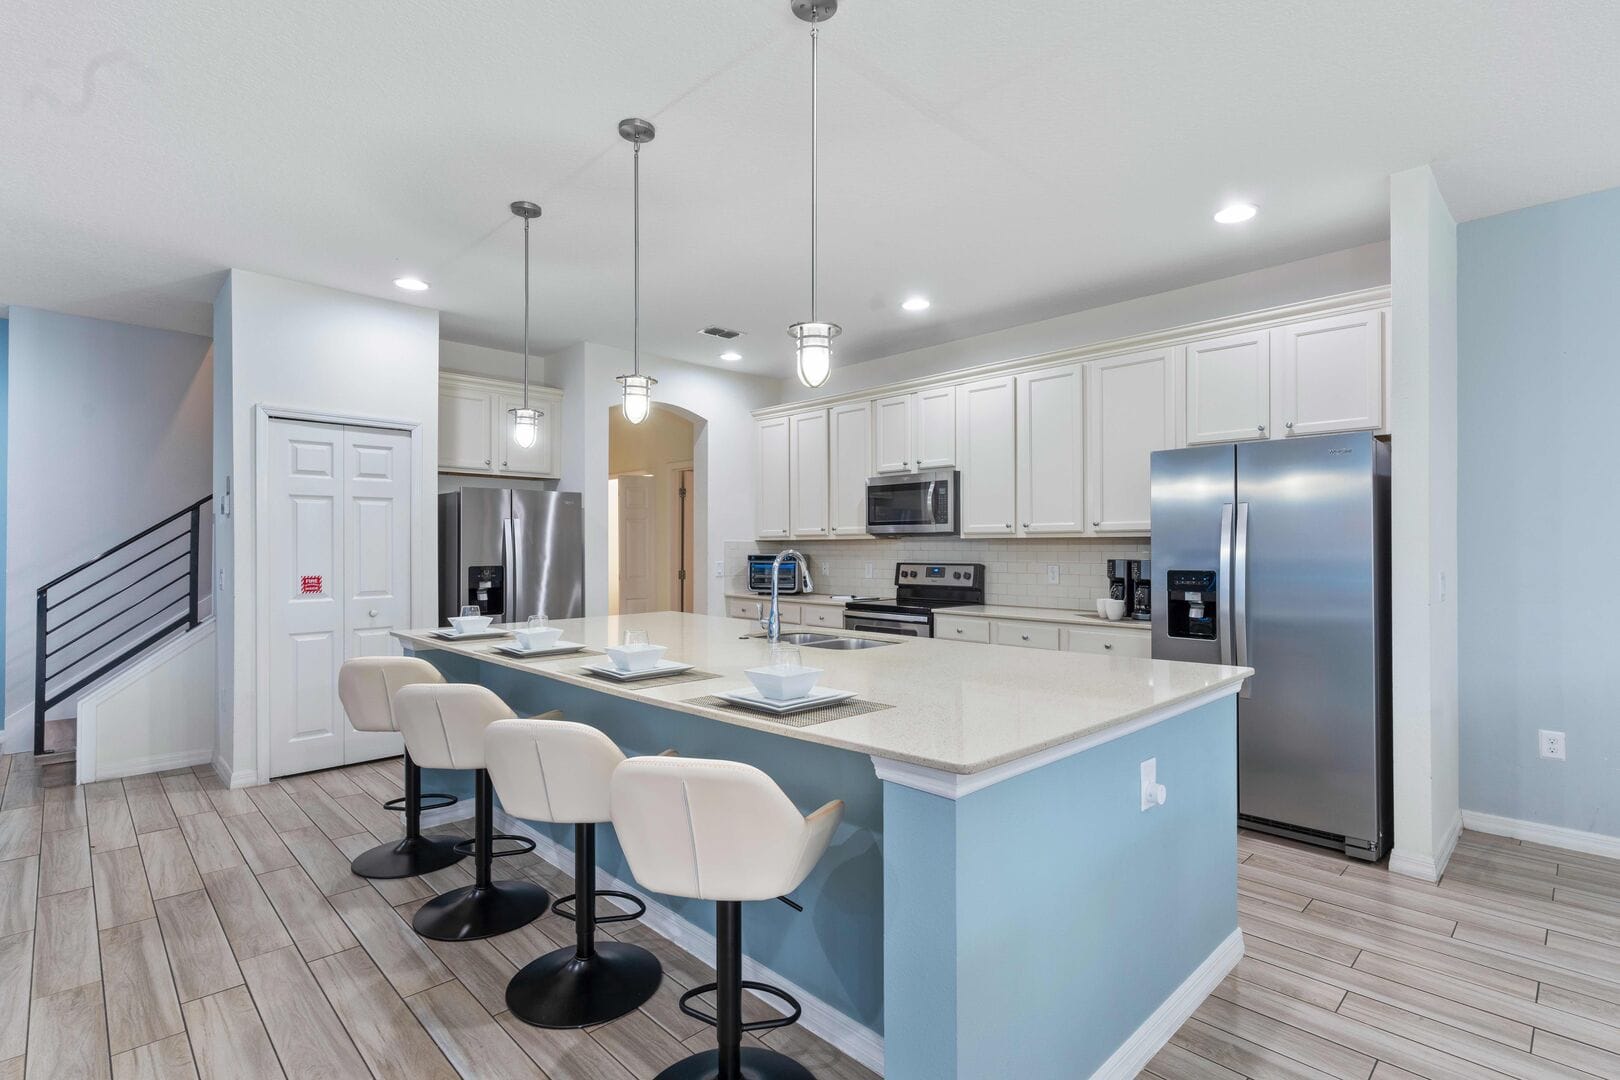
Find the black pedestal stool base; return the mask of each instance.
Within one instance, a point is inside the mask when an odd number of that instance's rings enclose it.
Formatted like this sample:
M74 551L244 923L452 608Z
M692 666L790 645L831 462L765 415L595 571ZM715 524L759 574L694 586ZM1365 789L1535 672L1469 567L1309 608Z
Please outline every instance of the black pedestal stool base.
M530 962L510 981L506 993L506 1002L513 1015L531 1025L548 1028L580 1028L603 1023L625 1015L650 1000L660 985L662 974L661 964L651 952L636 945L612 941L596 941L590 956L582 959L574 947L559 949Z
M411 922L415 932L424 937L442 941L468 941L499 935L525 926L544 913L550 902L549 894L536 883L498 879L486 885L467 886L441 895L421 906Z
M352 872L361 877L373 879L391 879L418 876L450 866L464 858L464 854L454 850L455 842L419 836L405 838L394 844L383 844L369 850L356 857L351 864Z
M770 1050L753 1047L741 1047L740 1052L740 1068L733 1077L722 1077L718 1050L711 1050L686 1058L657 1074L656 1080L816 1080L811 1071L793 1059Z

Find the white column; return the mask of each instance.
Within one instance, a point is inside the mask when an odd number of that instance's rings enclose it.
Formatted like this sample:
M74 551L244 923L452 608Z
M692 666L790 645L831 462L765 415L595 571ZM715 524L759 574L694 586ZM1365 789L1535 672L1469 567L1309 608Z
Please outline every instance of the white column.
M1456 224L1428 166L1391 176L1392 398L1392 571L1394 848L1389 865L1394 872L1438 881L1459 833L1456 574L1457 558L1457 427Z

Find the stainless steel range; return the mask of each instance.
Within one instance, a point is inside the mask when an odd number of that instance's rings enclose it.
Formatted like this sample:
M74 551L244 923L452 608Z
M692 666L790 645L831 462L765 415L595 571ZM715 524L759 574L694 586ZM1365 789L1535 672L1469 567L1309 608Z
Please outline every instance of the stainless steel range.
M936 609L982 604L984 600L984 566L980 564L949 564L899 563L896 568L895 581L898 596L892 600L850 601L844 607L843 626L847 629L915 637L933 637L933 613Z

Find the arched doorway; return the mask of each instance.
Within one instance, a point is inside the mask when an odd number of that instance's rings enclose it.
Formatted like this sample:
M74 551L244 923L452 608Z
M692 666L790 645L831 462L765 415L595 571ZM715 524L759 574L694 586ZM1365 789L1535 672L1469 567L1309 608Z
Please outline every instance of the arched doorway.
M703 421L676 407L657 403L643 424L631 425L616 404L608 412L608 614L669 610L694 611L699 561L697 522L699 518L696 445Z

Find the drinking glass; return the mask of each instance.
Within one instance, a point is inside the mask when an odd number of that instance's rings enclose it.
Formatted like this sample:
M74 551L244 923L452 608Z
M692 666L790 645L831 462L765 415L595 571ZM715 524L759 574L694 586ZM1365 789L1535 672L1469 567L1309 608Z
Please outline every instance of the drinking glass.
M776 643L771 646L771 667L776 668L798 668L803 667L800 650L796 645Z
M547 628L547 621L543 615L532 615L525 621L525 630L541 630Z
M636 646L645 645L649 643L648 633L644 630L631 629L625 631L623 637L623 644L626 646Z
M482 614L480 607L475 604L462 605L459 613L461 617L476 617Z

